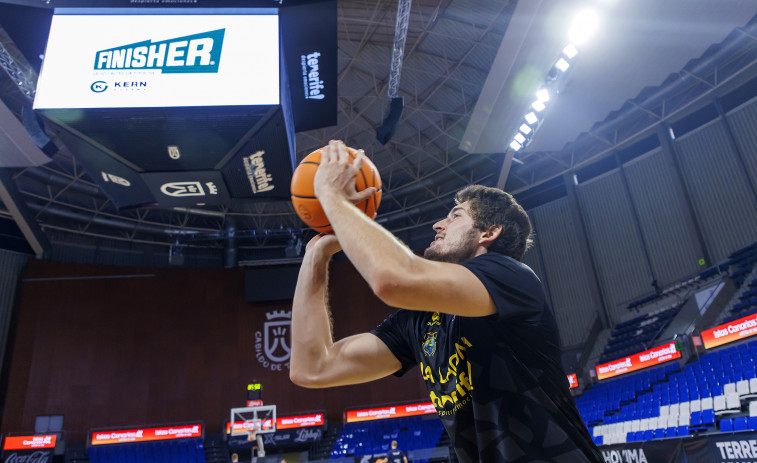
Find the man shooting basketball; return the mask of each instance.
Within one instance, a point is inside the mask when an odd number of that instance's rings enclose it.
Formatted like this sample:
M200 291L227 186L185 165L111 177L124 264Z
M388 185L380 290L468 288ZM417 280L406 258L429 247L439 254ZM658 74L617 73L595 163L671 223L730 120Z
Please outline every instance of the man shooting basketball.
M298 385L316 388L362 383L394 374L401 375L414 366L419 366L432 400L462 462L524 462L529 461L602 462L569 394L567 379L560 366L556 324L537 276L520 261L528 246L531 226L526 214L509 194L493 188L471 186L457 193L455 206L446 217L433 225L437 235L422 257L415 255L386 230L352 205L373 193L370 189L356 193L353 180L362 162L362 154L351 164L344 143L332 141L324 151L314 181L316 194L336 234L315 236L308 244L294 296L290 377ZM326 298L328 260L341 248L381 301L400 309L371 332L355 335L333 342Z

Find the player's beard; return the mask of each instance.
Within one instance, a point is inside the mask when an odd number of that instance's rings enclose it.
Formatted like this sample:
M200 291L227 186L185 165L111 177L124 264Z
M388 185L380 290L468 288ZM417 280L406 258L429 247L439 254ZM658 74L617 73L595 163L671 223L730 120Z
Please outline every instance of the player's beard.
M443 239L441 243L428 247L424 252L424 257L430 260L453 263L460 263L468 260L474 257L478 246L477 236L478 232L474 227L471 230L455 242L445 242L446 238ZM443 245L450 245L446 247Z

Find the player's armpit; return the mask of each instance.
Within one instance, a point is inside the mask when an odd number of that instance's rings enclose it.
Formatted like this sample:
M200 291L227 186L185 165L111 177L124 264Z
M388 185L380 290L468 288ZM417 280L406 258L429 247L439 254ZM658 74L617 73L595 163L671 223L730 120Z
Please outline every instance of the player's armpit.
M370 333L362 333L339 340L327 348L318 361L294 370L290 370L290 378L297 385L310 388L321 388L362 383L372 381L389 375L399 370L401 366L399 361L379 338Z

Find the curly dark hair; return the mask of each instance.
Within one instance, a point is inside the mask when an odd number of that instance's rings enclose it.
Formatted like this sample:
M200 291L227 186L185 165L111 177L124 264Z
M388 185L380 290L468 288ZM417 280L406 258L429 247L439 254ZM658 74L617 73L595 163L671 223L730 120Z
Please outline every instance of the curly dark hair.
M532 235L532 226L526 212L517 202L512 195L499 189L480 185L471 185L458 192L455 196L455 203L459 204L469 201L471 214L474 221L474 227L484 232L494 226L502 226L502 231L499 236L489 247L487 251L501 253L520 261L528 248L533 244Z

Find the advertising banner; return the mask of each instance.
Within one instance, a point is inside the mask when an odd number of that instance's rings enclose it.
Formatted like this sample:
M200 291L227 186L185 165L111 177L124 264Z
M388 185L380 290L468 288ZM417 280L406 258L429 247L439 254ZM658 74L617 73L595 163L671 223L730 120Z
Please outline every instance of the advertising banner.
M436 410L432 403L420 403L405 405L401 405L370 409L350 410L345 412L345 423L355 422L393 418L431 414L437 414Z
M2 459L3 463L52 463L56 441L56 434L49 434L47 435L9 436L5 437L3 444Z
M337 121L337 0L328 0L307 4L290 6L286 3L279 11L286 72L288 77L295 130L298 132L336 125Z
M306 427L321 426L325 425L325 414L322 412L310 414L293 416L276 417L276 428L277 432L280 430L302 428ZM237 432L251 428L251 422L238 421L234 423L234 431ZM271 429L271 420L266 420L262 422L262 429ZM231 432L231 424L227 421L226 428L227 435Z
M685 461L682 454L682 439L666 439L668 440L651 441L608 446L601 446L599 449L606 463L640 463L644 462L653 463L672 463ZM709 462L712 460L689 460L692 461L705 461Z
M702 332L701 333L702 340L706 349L710 349L716 347L752 336L757 333L757 314L753 314Z
M124 443L133 443L184 438L202 437L202 424L190 424L190 425L136 429L97 431L91 433L91 445L98 445Z
M51 434L49 435L15 436L7 436L4 441L3 450L28 450L50 448L54 448L56 444L56 434Z
M53 17L43 65L39 76L34 109L83 108L131 108L197 106L279 105L279 44L278 17L275 9L239 11L234 14L201 14L204 10L193 10L193 14L176 14L176 10L131 10L94 10L77 10L57 10Z
M324 432L322 428L309 427L305 428L277 430L275 433L262 434L265 448L272 447L297 446L301 444L307 444L316 442L322 439ZM228 441L229 448L248 448L253 444L249 442L247 435L241 436L229 436Z
M578 383L577 374L572 374L566 375L569 382L569 386L571 390L572 389L578 387Z
M712 435L685 443L684 448L688 461L697 462L701 461L711 463L752 463L757 462L757 433L743 433Z
M677 342L673 342L617 360L596 366L597 378L601 380L617 376L664 363L681 357L680 347Z

